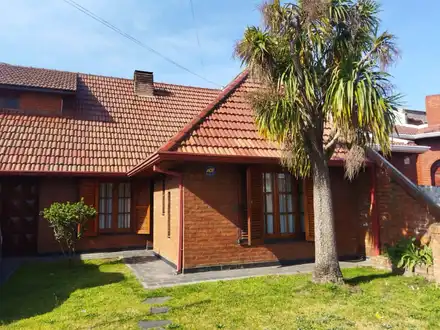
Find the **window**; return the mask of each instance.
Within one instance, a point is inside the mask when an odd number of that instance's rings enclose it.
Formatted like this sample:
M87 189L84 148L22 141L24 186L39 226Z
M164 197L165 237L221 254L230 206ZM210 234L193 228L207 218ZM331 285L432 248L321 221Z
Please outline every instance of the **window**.
M112 229L112 215L113 193L113 183L100 183L99 200L99 229Z
M170 238L171 236L171 193L172 192L168 191L168 208L167 213L168 211L167 218L167 237Z
M106 182L104 183L100 183L99 188L99 208L98 212L99 216L99 229L102 231L126 231L131 229L131 188L130 183L110 183Z
M0 99L0 108L17 109L19 108L19 98L17 97L12 97L8 96L8 97L1 96Z
M263 204L265 227L265 232L267 236L279 236L298 237L302 236L305 230L304 221L303 188L299 181L293 179L289 173L263 173L263 184L264 206Z
M130 217L131 191L129 183L119 183L118 202L118 228L130 228Z
M162 180L162 214L164 217L165 213L165 185L166 187L165 176Z

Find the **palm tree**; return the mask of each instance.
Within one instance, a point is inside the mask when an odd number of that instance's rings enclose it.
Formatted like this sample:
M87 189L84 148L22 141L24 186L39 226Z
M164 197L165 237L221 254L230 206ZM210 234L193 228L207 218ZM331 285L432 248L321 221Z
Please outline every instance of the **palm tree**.
M275 0L262 5L263 27L246 27L243 38L236 45L235 54L249 70L251 78L260 81L263 87L250 98L255 112L256 122L262 135L280 145L282 152L282 164L298 177L311 176L313 180L315 227L315 264L313 280L318 283L343 281L338 261L334 225L334 217L329 174L328 161L336 147L344 147L347 151L345 166L347 176L352 179L363 166L366 148L377 144L386 155L390 150L390 136L394 126L394 110L398 107L399 95L394 94L386 69L398 55L394 36L386 32L378 33L380 22L378 17L379 5L375 0L304 0L281 5L279 0Z

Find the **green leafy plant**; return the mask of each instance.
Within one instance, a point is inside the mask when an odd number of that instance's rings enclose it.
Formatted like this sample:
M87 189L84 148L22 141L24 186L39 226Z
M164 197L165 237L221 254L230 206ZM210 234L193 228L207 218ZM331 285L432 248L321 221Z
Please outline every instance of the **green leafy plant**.
M84 226L89 219L93 218L96 214L96 210L92 207L85 204L83 198L81 201L74 203L67 202L63 203L55 202L49 208L45 208L40 214L48 221L54 232L54 237L59 243L63 254L68 256L70 261L74 254L76 243L83 235Z
M408 269L406 270L414 271L415 266L424 266L428 267L432 266L433 262L432 250L429 246L425 245L421 245L419 241L415 237L410 238L403 238L394 245L386 246L386 254L392 263L394 265L399 268Z

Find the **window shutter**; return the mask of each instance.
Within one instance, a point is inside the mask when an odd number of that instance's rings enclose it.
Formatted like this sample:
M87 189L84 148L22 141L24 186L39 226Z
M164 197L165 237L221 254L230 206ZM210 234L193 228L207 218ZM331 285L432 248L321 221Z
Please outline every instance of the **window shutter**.
M246 176L247 182L247 194L248 226L248 243L249 245L258 243L258 241L263 239L264 230L263 211L263 192L262 171L257 167L251 166L247 168Z
M150 182L147 180L144 180L136 182L131 186L133 187L134 207L134 222L135 230L137 234L150 234L151 232L150 202Z
M95 208L97 212L99 212L98 207L98 185L97 181L88 179L80 180L79 188L79 192L80 198L84 198L84 203ZM84 232L84 236L97 236L98 232L98 213L93 219L89 219L85 225Z
M314 221L314 217L313 194L313 180L310 178L304 178L304 196L303 200L304 204L305 229L306 239L308 241L314 241L314 229L315 225Z

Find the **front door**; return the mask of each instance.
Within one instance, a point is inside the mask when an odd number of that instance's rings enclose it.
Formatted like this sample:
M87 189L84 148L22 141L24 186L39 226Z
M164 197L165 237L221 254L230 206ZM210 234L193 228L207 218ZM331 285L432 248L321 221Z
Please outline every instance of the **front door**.
M0 220L2 239L2 256L26 256L36 254L37 250L38 208L38 192L36 179L30 178L11 178L4 178L0 183L1 208L0 211Z

